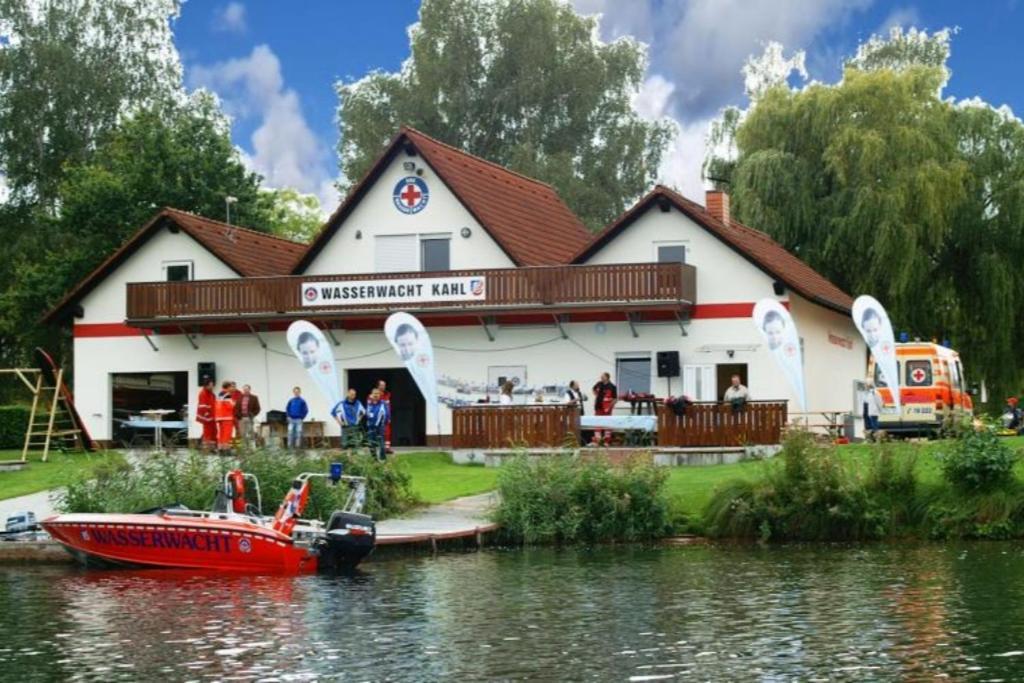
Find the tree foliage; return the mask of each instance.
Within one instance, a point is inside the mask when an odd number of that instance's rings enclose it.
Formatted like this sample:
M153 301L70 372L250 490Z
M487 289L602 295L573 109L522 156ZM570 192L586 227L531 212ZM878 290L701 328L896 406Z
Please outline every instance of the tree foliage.
M470 0L423 0L419 22L411 32L411 57L399 73L376 72L355 83L339 83L340 164L348 183L358 181L400 125L409 125L473 154L553 184L570 207L593 229L604 225L624 210L626 203L649 189L672 131L667 122L646 122L635 113L630 102L642 83L646 65L645 47L628 38L604 44L597 39L595 19L578 16L568 4L554 0L501 0L493 3Z
M132 108L181 95L181 70L167 21L178 14L179 0L0 0L0 173L4 174L15 198L28 198L52 208L65 165L84 163L96 145Z
M949 339L966 357L968 373L987 382L999 396L1016 388L1021 369L1015 342L1024 331L1024 274L1017 265L1024 256L1024 126L1006 110L995 109L977 100L959 103L941 98L948 77L949 33L896 32L887 39L871 38L847 64L840 83L813 84L796 91L781 83L767 89L746 111L729 111L718 124L717 148L736 151L708 159L704 170L722 179L733 195L733 211L743 221L766 231L848 292L873 294L886 305L897 329L924 338Z

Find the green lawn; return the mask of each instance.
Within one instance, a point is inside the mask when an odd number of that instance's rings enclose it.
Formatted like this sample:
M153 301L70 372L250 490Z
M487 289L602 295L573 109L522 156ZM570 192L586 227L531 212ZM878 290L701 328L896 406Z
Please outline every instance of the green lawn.
M29 453L29 464L21 470L0 472L0 500L20 496L66 485L76 478L83 472L91 471L101 464L122 456L115 452L83 453L67 454L51 452L47 462L40 462L40 453ZM0 451L0 460L15 460L21 458L21 450Z
M423 452L421 453L405 453L397 456L396 461L399 468L410 475L412 479L412 487L417 496L426 503L434 504L460 497L486 492L494 489L497 476L497 468L485 468L482 464L472 465L455 465L448 454L437 452Z

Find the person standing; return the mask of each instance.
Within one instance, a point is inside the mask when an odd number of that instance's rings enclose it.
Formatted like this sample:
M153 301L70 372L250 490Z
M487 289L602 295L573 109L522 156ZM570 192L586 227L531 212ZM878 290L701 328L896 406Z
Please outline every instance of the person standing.
M293 396L288 402L286 406L286 413L288 424L287 447L297 449L302 446L303 428L303 422L308 413L308 405L301 395L301 388L297 386L293 388Z
M255 419L261 411L261 407L258 397L251 393L251 386L247 384L243 386L235 405L235 415L238 423L241 440L244 447L251 449L255 447L255 436L254 427Z
M862 395L862 409L865 427L866 435L870 440L876 440L879 428L879 418L882 407L882 403L881 398L872 381L868 380L865 385Z
M507 381L502 384L500 391L499 400L499 405L513 405L513 393L514 385L512 381Z
M392 427L390 417L392 413L391 394L387 389L387 382L382 379L377 382L377 388L380 392L381 400L385 405L389 419L386 425L384 435L384 445L386 453L390 454L393 453L392 446Z
M741 379L739 375L734 374L731 378L731 383L724 393L723 397L723 401L731 404L733 408L741 408L743 404L749 400L749 390L741 383Z
M196 419L202 426L201 448L208 451L212 451L216 448L217 440L217 427L214 414L217 398L214 389L214 381L209 377L203 377L203 384L199 391L197 399Z
M617 399L617 386L611 382L609 373L605 372L600 375L600 380L593 386L592 391L595 398L594 405L594 416L611 416ZM605 446L610 446L612 431L597 429L594 433L592 444L599 445L603 441Z
M214 414L217 427L217 449L219 453L224 454L230 451L234 432L235 416L235 403L233 399L232 382L224 381L221 390L217 397Z
M386 460L386 453L383 438L384 430L390 418L386 406L381 399L379 390L374 389L370 395L366 410L367 439L372 450L380 461Z
M238 388L236 382L230 380L230 388L231 398L236 407L241 398L242 393ZM241 435L240 421L236 409L236 413L233 419L233 434L232 439L236 440L240 439Z
M341 448L351 448L358 445L361 440L361 423L366 414L366 409L362 403L357 397L357 391L353 388L349 388L346 397L332 410L332 414L341 428Z
M565 398L566 402L577 406L581 417L585 415L585 411L584 407L585 403L583 396L578 384L575 380L571 380L565 393Z

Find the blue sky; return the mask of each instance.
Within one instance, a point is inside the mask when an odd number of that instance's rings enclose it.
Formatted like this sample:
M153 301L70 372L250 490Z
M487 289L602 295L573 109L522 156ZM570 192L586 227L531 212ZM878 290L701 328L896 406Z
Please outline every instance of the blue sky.
M788 53L804 49L810 78L829 82L837 78L842 57L852 53L860 41L893 25L929 29L959 27L952 41L952 78L945 93L958 99L977 96L992 104L1010 106L1019 117L1024 111L1021 66L1024 62L1024 2L1014 0L887 2L874 0L572 0L581 13L602 13L601 37L634 36L650 45L648 82L636 106L645 115L673 117L681 130L666 159L661 178L700 198L699 170L707 123L724 104L744 104L743 79L739 70L748 54L760 53L767 40L781 41ZM271 186L291 185L320 195L328 204L337 201L329 186L337 174L336 146L338 138L334 84L338 79L356 80L376 68L394 72L409 55L407 28L416 21L419 0L348 2L309 0L298 2L188 0L173 28L189 86L205 85L218 93L234 120L233 137L253 167L265 175Z

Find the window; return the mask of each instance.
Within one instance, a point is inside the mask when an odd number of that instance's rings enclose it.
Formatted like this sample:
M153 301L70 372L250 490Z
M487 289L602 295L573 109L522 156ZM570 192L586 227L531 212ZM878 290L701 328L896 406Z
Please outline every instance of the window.
M418 271L419 260L417 252L418 240L415 234L408 235L380 235L375 237L375 272L382 273Z
M644 356L619 357L616 361L616 381L619 397L631 392L638 393L651 393L651 373L652 365L650 355Z
M164 272L164 279L171 282L182 281L188 281L193 279L193 265L192 261L170 261L162 263L162 267Z
M664 244L662 245L657 245L657 261L660 263L686 263L686 246L683 244Z
M910 387L921 386L927 386L932 384L932 368L930 360L915 360L906 362L906 369L905 384Z
M682 370L683 384L683 394L695 401L716 401L716 366L710 365L684 365Z
M450 270L450 238L446 237L431 237L422 239L420 244L421 248L421 270L428 272Z
M874 383L877 388L887 387L888 385L881 370L880 364L875 363L874 370ZM899 375L901 364L903 363L897 362L897 375Z

